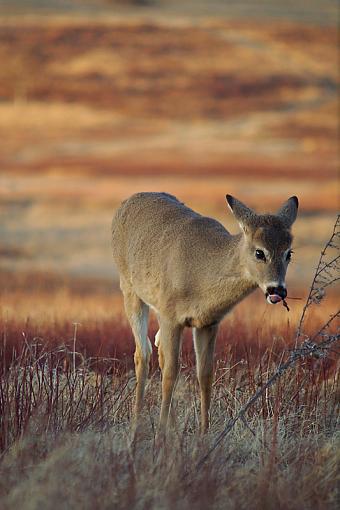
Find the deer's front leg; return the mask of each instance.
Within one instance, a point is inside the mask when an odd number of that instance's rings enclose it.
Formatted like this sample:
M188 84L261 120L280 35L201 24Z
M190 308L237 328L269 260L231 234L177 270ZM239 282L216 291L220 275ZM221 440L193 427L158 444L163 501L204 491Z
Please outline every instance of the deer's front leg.
M179 371L179 355L181 344L181 335L183 328L180 326L174 325L161 319L159 338L159 360L162 373L162 400L160 416L159 430L161 433L165 431L167 425L172 397Z
M209 411L211 396L214 369L213 358L218 326L215 325L202 328L195 328L193 331L195 352L196 356L197 374L200 388L201 398L201 432L203 433L207 431L209 427Z

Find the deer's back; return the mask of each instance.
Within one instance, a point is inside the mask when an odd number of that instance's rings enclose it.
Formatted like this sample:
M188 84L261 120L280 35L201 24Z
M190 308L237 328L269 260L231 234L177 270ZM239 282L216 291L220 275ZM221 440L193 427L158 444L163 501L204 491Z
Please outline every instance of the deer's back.
M121 204L114 217L112 225L113 247L113 255L121 276L142 292L147 282L152 292L160 291L163 284L169 292L169 286L178 289L191 285L197 280L197 272L202 273L207 266L207 255L213 259L214 250L225 249L231 237L224 227L216 220L202 216L186 206L173 196L166 193L150 193L137 193ZM214 267L210 265L208 271L214 271Z

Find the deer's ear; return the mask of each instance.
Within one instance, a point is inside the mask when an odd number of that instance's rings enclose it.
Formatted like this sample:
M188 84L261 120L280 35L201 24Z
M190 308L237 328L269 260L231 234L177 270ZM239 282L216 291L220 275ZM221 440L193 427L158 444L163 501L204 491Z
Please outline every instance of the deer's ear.
M252 225L254 225L256 217L256 213L240 201L230 195L226 195L226 199L229 207L242 229L245 233L250 230Z
M277 215L283 222L287 228L290 228L296 219L297 215L299 202L298 203L298 198L296 196L292 196L284 203L277 213Z

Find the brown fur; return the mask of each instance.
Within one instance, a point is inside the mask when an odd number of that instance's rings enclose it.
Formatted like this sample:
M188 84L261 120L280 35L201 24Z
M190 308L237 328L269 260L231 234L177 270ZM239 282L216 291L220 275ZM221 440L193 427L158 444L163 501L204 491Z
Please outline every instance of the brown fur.
M114 217L112 225L113 255L119 271L126 312L136 340L135 358L137 382L136 416L141 410L151 351L150 342L147 338L147 325L148 309L151 305L156 311L160 327L156 342L159 346L159 359L162 372L162 404L160 425L163 430L167 422L172 395L178 372L178 359L183 328L187 326L194 327L194 338L198 376L201 390L202 430L207 430L213 368L213 355L218 323L237 303L259 286L265 290L265 285L274 282L284 282L287 265L283 259L283 252L289 249L292 239L289 229L296 217L297 200L294 196L281 208L277 215L258 215L234 198L227 195L228 204L244 231L234 237L216 220L202 216L189 208L172 196L165 193L138 193L123 202ZM271 255L267 263L262 263L255 259L254 250L262 247Z

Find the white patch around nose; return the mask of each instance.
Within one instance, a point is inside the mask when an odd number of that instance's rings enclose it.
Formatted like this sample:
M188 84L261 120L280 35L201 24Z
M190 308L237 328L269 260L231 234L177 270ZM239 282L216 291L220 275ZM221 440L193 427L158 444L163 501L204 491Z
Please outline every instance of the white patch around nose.
M264 285L265 289L272 287L276 288L279 287L283 287L285 290L286 288L285 282L279 282L271 281L273 282L269 282Z

